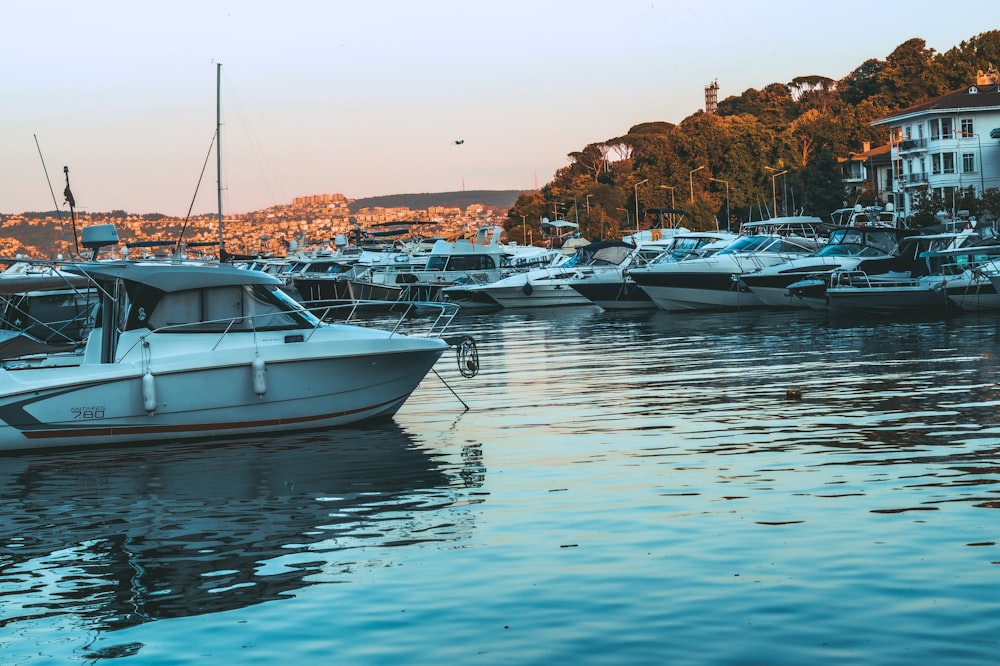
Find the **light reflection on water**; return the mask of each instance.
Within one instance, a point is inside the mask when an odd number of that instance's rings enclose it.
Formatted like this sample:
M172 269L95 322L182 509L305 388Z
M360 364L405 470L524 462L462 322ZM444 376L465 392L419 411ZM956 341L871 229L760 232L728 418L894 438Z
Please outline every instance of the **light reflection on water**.
M626 314L569 308L467 316L458 328L476 335L483 370L474 380L461 379L449 354L390 424L253 441L0 459L0 496L3 500L0 662L53 662L121 656L147 663L186 663L238 654L241 663L301 663L337 657L344 663L549 663L571 659L591 663L906 663L933 658L946 663L994 663L1000 637L1000 525L990 509L1000 507L1000 386L996 364L1000 319L972 317L943 322L839 324L813 313ZM472 408L466 413L445 382Z

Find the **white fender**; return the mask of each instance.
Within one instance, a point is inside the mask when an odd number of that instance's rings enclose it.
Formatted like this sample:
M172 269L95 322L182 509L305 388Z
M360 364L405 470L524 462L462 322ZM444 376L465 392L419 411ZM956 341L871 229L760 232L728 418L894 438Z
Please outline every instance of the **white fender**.
M143 375L141 382L143 405L147 415L153 415L157 407L157 401L154 376L148 372Z
M252 362L252 377L253 389L256 395L262 398L266 392L265 362L259 357Z

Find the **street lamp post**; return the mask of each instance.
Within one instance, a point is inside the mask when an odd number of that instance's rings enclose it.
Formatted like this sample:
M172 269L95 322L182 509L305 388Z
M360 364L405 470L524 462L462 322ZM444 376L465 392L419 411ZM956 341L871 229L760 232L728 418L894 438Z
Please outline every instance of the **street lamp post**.
M698 171L705 168L705 164L694 169L689 172L690 197L690 203L692 204L694 203L693 188L693 174Z
M776 178L787 173L788 171L787 169L780 171L778 171L772 175L772 217L776 217ZM766 168L775 172L776 168L767 166Z
M589 202L590 198L594 196L593 194L588 194L587 193L585 202L588 218L589 220L590 211L590 207Z
M647 183L649 179L648 178L638 182L634 184L635 192L635 225L636 235L639 231L639 209L638 190L638 186L642 184Z
M523 245L527 246L526 235L526 216L521 214L522 220L523 241Z
M721 179L710 177L709 180L722 183L725 185L726 193L726 205L727 227L727 231L731 231L730 227L731 225L730 205L729 190L729 185L728 181Z

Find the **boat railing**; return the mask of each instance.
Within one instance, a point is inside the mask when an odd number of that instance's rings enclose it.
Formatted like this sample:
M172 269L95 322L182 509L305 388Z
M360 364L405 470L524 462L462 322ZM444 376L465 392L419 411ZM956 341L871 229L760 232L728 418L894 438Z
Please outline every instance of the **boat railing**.
M324 322L333 322L384 328L394 334L402 334L419 337L443 337L460 310L459 305L446 301L411 301L358 300L348 303L331 304L320 309L312 309Z
M830 277L830 288L849 287L871 287L872 283L867 273L863 271L834 271Z
M933 287L933 282L927 283L916 277L896 276L884 276L880 275L872 276L863 271L834 271L830 277L829 288L886 288L915 287L928 284Z
M412 337L442 338L459 311L459 305L446 302L417 302L394 304L386 311L387 301L358 301L350 303L330 305L324 308L319 319L324 323L349 323L355 325L381 328L393 335L404 335ZM226 337L236 333L257 333L270 329L266 327L258 328L252 325L255 318L259 319L261 315L248 315L241 317L229 317L215 320L163 325L145 332L126 350L117 356L116 362L122 361L137 348L142 347L149 335L156 333L176 333L181 332L219 335L211 350L217 349ZM362 314L367 307L378 308L382 316L369 316ZM295 309L269 313L267 317L300 312ZM304 339L308 340L320 326L316 326ZM242 322L251 322L249 327L237 326ZM344 313L341 317L336 313Z

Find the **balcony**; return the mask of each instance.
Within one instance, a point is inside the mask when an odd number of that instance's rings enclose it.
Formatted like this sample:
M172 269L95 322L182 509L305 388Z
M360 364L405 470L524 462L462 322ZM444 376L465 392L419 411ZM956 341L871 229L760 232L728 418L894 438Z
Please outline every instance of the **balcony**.
M919 172L915 173L903 174L902 179L907 186L928 184L928 176L926 172Z
M898 145L900 152L907 152L919 150L926 150L927 146L927 139L905 139L900 141Z

